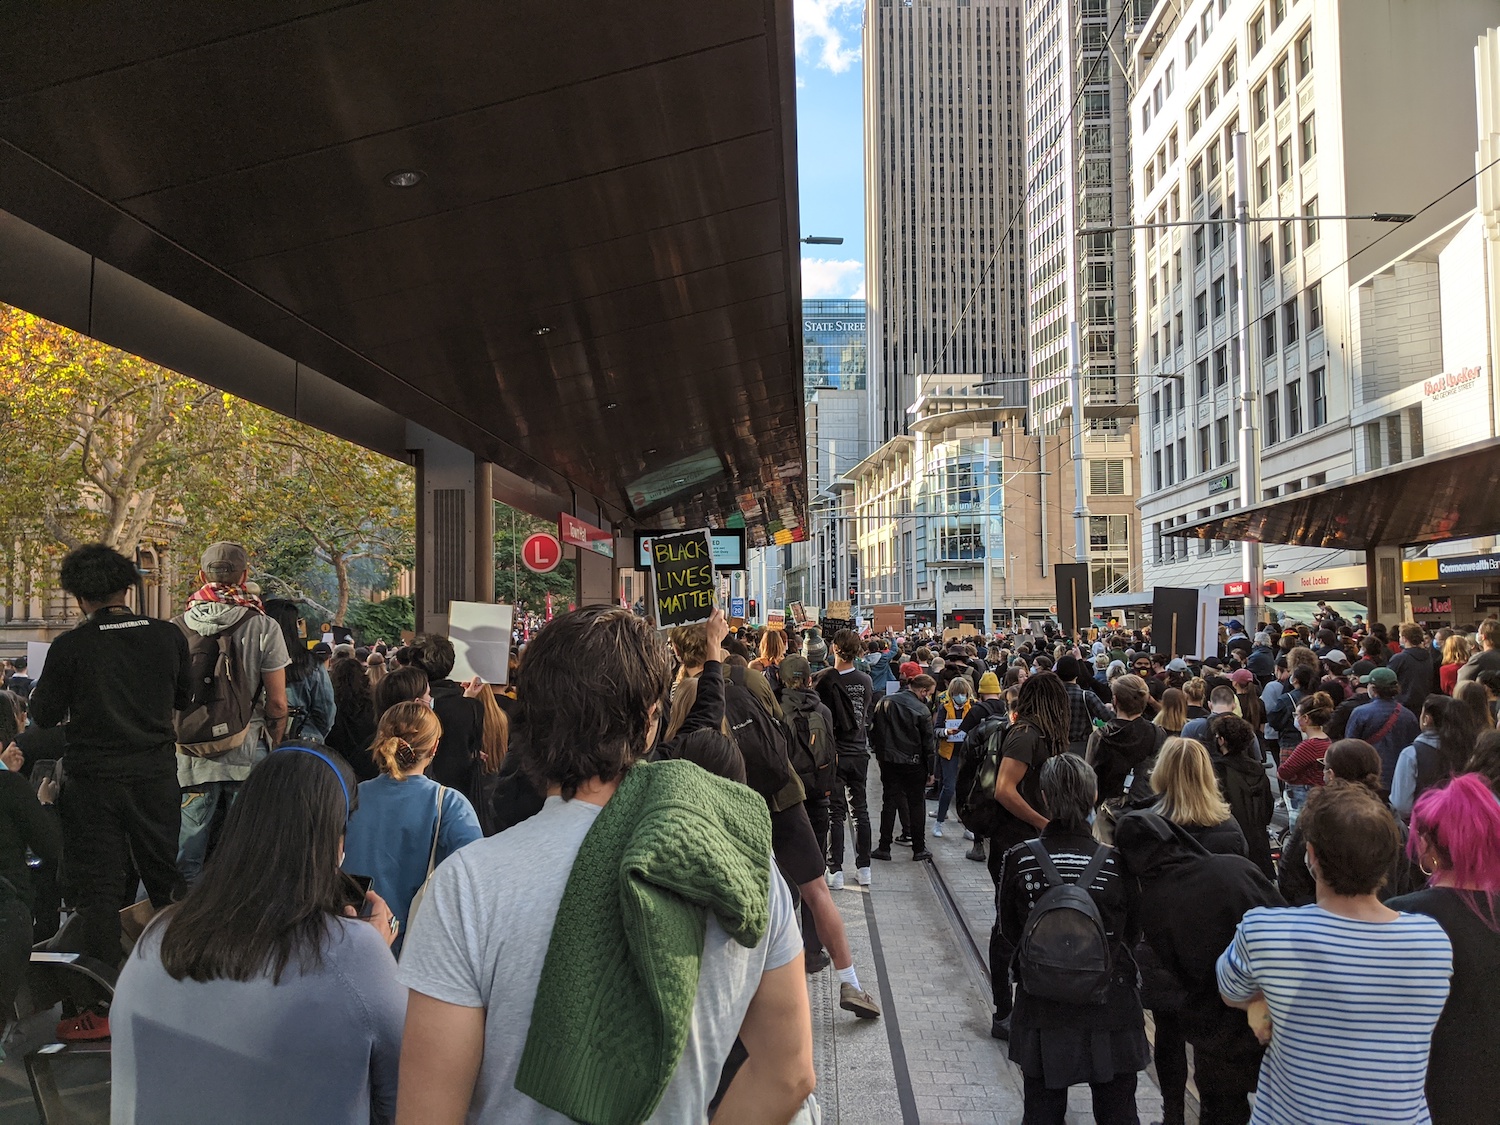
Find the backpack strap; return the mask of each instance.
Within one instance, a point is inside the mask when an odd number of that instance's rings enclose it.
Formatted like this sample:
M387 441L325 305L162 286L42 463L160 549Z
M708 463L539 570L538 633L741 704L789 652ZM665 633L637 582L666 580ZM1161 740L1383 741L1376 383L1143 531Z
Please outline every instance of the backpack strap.
M1032 838L1026 842L1029 849L1038 862L1042 875L1050 887L1066 886L1069 882L1063 878L1039 838ZM1072 884L1086 891L1101 872L1109 857L1110 849L1103 845L1098 845L1091 859L1076 881Z

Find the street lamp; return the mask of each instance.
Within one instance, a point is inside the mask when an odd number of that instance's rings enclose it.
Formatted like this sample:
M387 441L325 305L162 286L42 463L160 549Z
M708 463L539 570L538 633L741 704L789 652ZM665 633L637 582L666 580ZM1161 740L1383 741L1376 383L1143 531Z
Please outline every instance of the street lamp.
M842 245L844 241L843 237L839 236L808 236L799 240L801 243L811 245Z

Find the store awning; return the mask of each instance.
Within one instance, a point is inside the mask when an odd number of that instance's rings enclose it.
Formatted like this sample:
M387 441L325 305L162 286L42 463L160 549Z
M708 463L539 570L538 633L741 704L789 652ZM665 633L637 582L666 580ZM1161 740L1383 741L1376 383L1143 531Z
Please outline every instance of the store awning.
M1366 550L1378 546L1415 545L1493 534L1500 530L1500 438L1494 438L1400 465L1372 471L1338 482L1174 529L1170 534L1195 538Z

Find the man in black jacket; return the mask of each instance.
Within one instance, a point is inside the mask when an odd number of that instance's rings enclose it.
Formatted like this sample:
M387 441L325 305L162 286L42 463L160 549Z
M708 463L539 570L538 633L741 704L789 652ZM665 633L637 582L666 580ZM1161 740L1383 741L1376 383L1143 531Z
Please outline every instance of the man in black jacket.
M928 860L932 856L925 843L925 783L928 776L927 763L936 750L936 734L927 702L938 685L932 676L921 674L912 678L901 692L878 700L873 711L870 742L881 769L882 799L879 846L871 854L873 859L890 860L896 818L899 811L912 838L913 860Z
M1397 673L1400 689L1398 701L1419 716L1426 699L1436 688L1436 668L1431 648L1427 646L1422 626L1408 623L1400 628L1402 651L1391 658L1387 666Z
M132 612L125 601L138 576L134 563L102 543L75 549L63 559L59 580L87 615L80 624L54 641L30 699L30 718L43 729L66 723L65 784L58 803L64 838L64 871L69 897L82 920L83 952L112 966L121 962L119 909L133 898L135 886L125 875L132 860L155 908L167 906L183 887L176 863L181 801L177 778L174 712L190 705L193 685L186 638L173 624ZM108 1020L87 1011L58 1030L61 1039L108 1038Z
M411 663L427 673L433 709L442 726L442 734L428 774L432 780L463 793L473 803L480 799L473 791L474 765L483 756L484 710L481 700L466 695L466 686L448 678L455 664L455 651L450 638L437 634L423 634L416 638L409 650Z

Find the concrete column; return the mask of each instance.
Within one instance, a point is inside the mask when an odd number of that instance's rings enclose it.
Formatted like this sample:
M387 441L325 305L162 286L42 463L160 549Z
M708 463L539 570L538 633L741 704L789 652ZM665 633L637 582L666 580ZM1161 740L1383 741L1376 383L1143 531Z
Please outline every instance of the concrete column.
M1402 567L1403 554L1400 546L1380 546L1366 551L1368 603L1368 620L1382 622L1393 629L1403 620L1404 610Z
M575 588L575 602L579 605L612 605L617 603L617 569L622 560L617 558L612 560L593 551L576 547ZM615 530L604 511L590 497L579 495L574 497L572 514L578 519L607 531Z
M417 546L415 609L417 632L448 632L448 609L452 600L494 602L492 468L468 450L413 423L408 423L407 443L417 470L416 492Z

